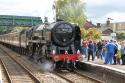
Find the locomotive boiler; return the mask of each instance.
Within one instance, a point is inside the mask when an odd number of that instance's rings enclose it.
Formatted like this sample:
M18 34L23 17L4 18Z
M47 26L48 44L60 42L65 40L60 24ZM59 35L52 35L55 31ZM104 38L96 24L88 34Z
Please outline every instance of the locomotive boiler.
M71 70L74 68L76 61L80 61L83 59L80 53L80 44L81 36L80 29L79 27L67 22L63 21L57 21L59 22L50 23L52 24L47 23L43 24L33 27L32 28L28 30L24 30L20 32L5 34L0 36L0 39L2 43L3 41L7 45L12 48L12 47L16 48L16 50L20 52L29 56L29 57L42 63L43 62L46 60L52 61L55 65L57 70L58 69L64 68L68 69L72 69Z

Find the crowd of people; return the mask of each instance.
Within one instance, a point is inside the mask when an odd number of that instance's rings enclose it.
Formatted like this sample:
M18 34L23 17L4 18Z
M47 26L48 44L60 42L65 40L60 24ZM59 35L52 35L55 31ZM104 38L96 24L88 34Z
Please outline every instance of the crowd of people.
M82 54L85 55L85 59L86 57L89 62L90 58L91 57L92 57L92 61L94 61L96 57L99 59L100 59L104 60L104 64L120 64L125 65L125 41L118 42L115 40L116 41L110 40L111 41L106 40L94 41L82 40L81 44L82 46Z

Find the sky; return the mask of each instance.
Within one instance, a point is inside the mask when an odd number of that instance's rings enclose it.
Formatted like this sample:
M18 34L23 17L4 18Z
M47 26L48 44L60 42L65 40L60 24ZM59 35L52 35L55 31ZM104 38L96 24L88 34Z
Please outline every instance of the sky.
M86 0L86 14L88 18L88 20L89 20L95 23L105 23L107 19L107 18L111 18L114 19L110 21L113 22L121 22L125 21L125 0Z
M53 12L52 7L54 0L0 0L0 15L11 15L26 16L38 16L42 18L42 20L45 16L50 18L49 19L50 22L53 21L54 14L54 10Z
M54 10L53 12L52 7L54 0L0 0L0 15L10 15L27 16L39 16L43 19L45 16L48 17L50 22L53 21L54 15ZM99 23L103 23L106 21L108 17L113 19L112 22L120 22L125 21L125 0L82 0L80 1L85 1L86 4L85 7L86 16L88 17L88 20L90 20L95 23L101 22Z

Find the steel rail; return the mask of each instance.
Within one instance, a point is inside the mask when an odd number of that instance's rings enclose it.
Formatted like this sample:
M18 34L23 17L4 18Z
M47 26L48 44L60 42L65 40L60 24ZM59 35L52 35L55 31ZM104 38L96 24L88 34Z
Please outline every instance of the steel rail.
M95 79L91 77L80 73L75 70L72 72L70 73L73 73L85 78L95 82L96 83L103 83L103 82L97 79ZM69 82L70 83L74 83L74 81L72 81L69 79L65 77L59 73L55 71L54 74L55 74L60 77ZM70 71L69 70L69 72L70 72Z
M2 64L3 69L4 67L4 71L7 77L7 79L9 83L13 83L12 79L4 63L0 57L0 61Z
M67 78L66 78L57 72L54 72L54 74L60 77L70 83L74 83L74 82L70 80Z
M19 63L17 60L4 50L1 48L0 49L4 52L13 60L22 68L23 68L28 75L36 82L34 83L41 83L41 81L32 74L30 70L27 69L24 65Z
M95 79L89 76L82 74L79 72L75 70L74 71L73 73L77 74L81 76L89 79L96 82L97 83L101 83L103 82L97 79Z

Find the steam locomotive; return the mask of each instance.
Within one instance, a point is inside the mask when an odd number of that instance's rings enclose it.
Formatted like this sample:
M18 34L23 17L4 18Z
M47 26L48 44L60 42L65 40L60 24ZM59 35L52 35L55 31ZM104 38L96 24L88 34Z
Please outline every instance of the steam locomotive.
M70 23L63 21L57 21L59 22L54 22L50 24L48 23L43 24L30 28L32 29L24 30L19 32L15 32L6 34L0 35L0 42L5 45L11 48L20 53L24 54L37 61L42 63L43 62L46 60L48 60L52 61L55 65L56 69L66 68L67 69L74 69L75 65L75 64L77 61L81 61L83 59L80 53L80 48L81 34L79 26L74 25Z

